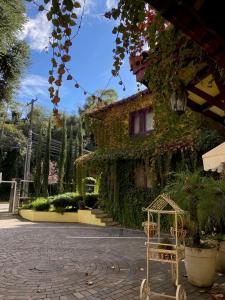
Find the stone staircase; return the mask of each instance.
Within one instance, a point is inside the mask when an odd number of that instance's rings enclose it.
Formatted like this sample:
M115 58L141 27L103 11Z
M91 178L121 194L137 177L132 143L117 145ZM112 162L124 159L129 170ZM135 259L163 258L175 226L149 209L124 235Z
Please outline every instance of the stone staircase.
M110 226L108 227L114 226L118 226L119 224L117 222L113 221L113 219L106 213L102 210L100 209L93 209L91 212L92 214L104 224L104 226Z

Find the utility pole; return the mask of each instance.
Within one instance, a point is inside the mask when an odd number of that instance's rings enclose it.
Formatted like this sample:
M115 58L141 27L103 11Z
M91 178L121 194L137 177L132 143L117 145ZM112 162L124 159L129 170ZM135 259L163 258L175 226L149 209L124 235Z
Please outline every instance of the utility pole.
M30 175L30 167L32 148L32 138L33 120L33 112L34 104L37 100L37 97L36 99L32 99L31 102L27 103L27 106L30 106L31 104L31 108L29 122L28 136L26 154L24 168L24 172L23 189L23 197L28 197L29 185L29 181L31 180Z

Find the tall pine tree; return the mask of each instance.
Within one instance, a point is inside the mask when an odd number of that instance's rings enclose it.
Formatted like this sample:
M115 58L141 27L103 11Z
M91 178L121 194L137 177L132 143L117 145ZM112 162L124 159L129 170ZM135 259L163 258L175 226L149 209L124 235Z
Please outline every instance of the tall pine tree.
M73 187L72 185L73 177L74 159L73 142L73 127L71 123L70 127L69 136L69 141L67 147L67 153L65 169L65 174L64 179L66 186L66 191L72 191Z
M34 184L36 196L40 196L41 192L42 180L42 156L43 140L42 133L42 129L41 127L39 133L38 142L36 148L35 155L36 153L35 166Z
M44 155L43 168L43 184L42 188L43 194L44 196L48 196L48 184L49 170L50 158L51 140L51 118L49 118L47 134L46 139L45 151Z
M83 154L83 128L82 123L82 119L80 116L79 120L78 133L78 138L79 152L79 156L82 156Z
M77 191L77 171L75 162L78 157L78 143L77 132L76 134L75 141L74 150L74 154L73 169L73 190L76 191Z
M59 161L58 174L58 191L59 193L63 193L64 189L64 182L65 168L67 149L67 132L66 121L66 117L64 114L63 121L63 130L61 148Z

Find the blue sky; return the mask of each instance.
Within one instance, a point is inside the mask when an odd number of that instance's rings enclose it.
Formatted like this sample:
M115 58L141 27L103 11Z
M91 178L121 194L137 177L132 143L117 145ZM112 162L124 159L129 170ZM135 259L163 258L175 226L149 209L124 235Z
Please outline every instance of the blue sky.
M112 61L112 50L114 46L114 36L112 32L115 22L104 18L103 13L115 5L116 0L86 0L86 9L80 33L77 38L74 39L71 53L72 60L69 66L72 74L85 89L92 93L98 89L103 89L111 76ZM17 101L27 102L33 98L38 97L38 103L51 109L53 107L48 95L48 72L50 64L50 55L42 50L47 46L52 24L48 23L44 12L38 12L36 7L28 2L27 9L28 21L25 26L22 36L29 44L31 49L31 63L23 77L20 90L18 91ZM61 101L59 105L59 109L68 113L76 113L79 106L83 104L86 96L84 95L82 90L74 88L73 82L64 80L64 84L61 90ZM123 91L122 87L118 84L119 78L112 79L108 88L113 88L117 91L120 100L138 91L134 75L131 73L127 58L121 70L121 75L126 87L126 91Z

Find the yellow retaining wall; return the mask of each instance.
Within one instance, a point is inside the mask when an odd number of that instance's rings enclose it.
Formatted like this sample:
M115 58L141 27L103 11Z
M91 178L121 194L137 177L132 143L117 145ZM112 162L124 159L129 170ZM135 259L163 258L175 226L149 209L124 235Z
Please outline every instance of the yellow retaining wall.
M102 226L106 226L106 224L99 219L93 214L92 215L91 210L78 210L78 212L64 212L63 214L55 212L48 212L36 211L24 209L20 209L19 212L20 216L25 219L35 222L70 222L68 223L74 222Z

